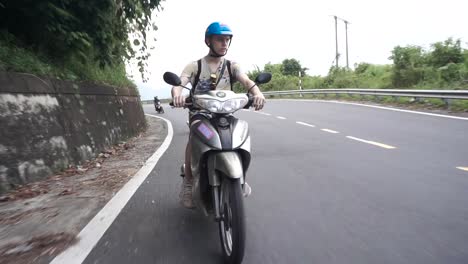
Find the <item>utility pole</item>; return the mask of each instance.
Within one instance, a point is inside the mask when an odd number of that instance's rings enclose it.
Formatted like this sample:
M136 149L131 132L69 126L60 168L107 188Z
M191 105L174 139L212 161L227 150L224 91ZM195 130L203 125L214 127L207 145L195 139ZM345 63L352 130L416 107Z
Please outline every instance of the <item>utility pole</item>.
M339 57L338 48L338 40L337 25L337 21L338 17L336 16L334 16L335 22L335 31L336 47L336 56L335 58L336 68L338 68L338 61Z
M299 90L302 90L302 84L301 79L302 75L301 77L301 72L300 70L298 74L299 78ZM302 93L300 93L300 97L303 97Z
M345 20L343 20L345 24L346 38L346 61L347 69L349 69L349 65L348 52L348 35L347 31L348 27L347 27L349 22Z
M336 15L334 16L335 22L335 29L336 47L336 66L338 69L338 62L340 54L338 52L338 40L337 25L337 21L338 19L344 22L345 23L346 45L346 66L349 70L349 64L348 45L348 24L350 24L350 22L342 18L336 16Z

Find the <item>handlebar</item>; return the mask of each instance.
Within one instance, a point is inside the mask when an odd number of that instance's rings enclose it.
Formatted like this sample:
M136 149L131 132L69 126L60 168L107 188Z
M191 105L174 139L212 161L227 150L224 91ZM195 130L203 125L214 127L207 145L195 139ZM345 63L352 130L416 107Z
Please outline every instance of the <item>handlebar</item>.
M186 99L185 97L185 103L183 107L185 108L188 107L192 106L192 101L191 97L187 97ZM168 104L172 107L174 107L174 102L172 101Z
M244 107L244 109L250 109L248 108L252 107L253 101L254 96L250 94L247 94L248 99L248 103ZM191 97L187 97L185 100L184 108L192 106L192 102ZM174 107L174 104L172 100L169 104L172 107Z
M248 102L244 108L242 109L248 109L252 106L253 102L253 94L252 96L249 92L248 94L247 92Z

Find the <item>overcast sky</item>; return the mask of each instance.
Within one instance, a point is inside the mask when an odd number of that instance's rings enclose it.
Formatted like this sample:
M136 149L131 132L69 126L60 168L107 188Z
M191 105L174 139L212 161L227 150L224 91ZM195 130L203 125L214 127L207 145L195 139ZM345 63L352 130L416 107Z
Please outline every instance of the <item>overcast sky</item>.
M206 55L208 50L204 43L204 33L208 25L214 21L220 21L229 25L235 34L227 58L237 61L246 72L254 69L256 64L261 68L267 63L280 63L286 58L296 58L303 67L308 67L308 75L326 75L335 57L335 25L333 14L349 21L348 30L349 62L351 67L354 63L365 62L376 64L388 64L391 51L395 46L416 45L428 48L431 43L445 40L450 37L461 39L466 49L468 45L468 0L447 0L443 1L419 0L335 0L319 1L291 0L285 1L267 0L168 0L162 3L164 10L155 12L154 20L159 29L149 35L148 44L155 47L148 62L149 78L147 84L141 81L134 66L127 67L139 88L142 99L149 99L157 95L161 98L170 98L170 86L164 83L162 75L166 70L180 74L185 65ZM343 22L338 22L338 37L340 57L340 66L346 66L345 31ZM153 35L158 41L152 41Z

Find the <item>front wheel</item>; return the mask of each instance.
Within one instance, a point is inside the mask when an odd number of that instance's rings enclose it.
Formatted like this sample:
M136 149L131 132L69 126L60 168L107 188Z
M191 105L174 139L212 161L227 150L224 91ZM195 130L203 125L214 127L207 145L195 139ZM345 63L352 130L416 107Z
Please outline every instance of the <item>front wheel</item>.
M220 205L221 219L219 222L219 228L221 243L221 245L226 263L233 264L240 264L243 260L245 248L245 238L246 234L244 206L243 201L243 197L240 179L234 179L224 178L221 184L220 199Z

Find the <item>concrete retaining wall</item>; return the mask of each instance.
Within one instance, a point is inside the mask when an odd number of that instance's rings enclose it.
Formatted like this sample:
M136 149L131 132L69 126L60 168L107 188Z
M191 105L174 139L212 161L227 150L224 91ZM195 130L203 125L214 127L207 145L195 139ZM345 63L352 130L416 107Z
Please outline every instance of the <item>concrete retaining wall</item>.
M0 193L19 185L45 177L72 165L76 165L95 156L106 148L134 136L145 129L146 124L144 115L138 95L135 90L88 83L74 83L67 81L44 79L28 74L0 72Z

